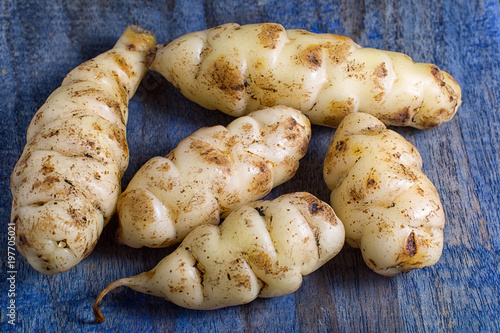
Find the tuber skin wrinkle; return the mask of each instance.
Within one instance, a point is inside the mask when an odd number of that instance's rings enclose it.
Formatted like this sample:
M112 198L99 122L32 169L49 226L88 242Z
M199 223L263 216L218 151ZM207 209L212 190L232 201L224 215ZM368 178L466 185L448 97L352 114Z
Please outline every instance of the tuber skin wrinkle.
M363 259L370 269L379 274L388 276L434 265L440 258L443 247L443 231L445 220L443 208L436 188L422 171L422 159L417 149L400 135L389 129L381 122L371 115L363 113L357 113L346 116L337 130L328 148L324 163L324 179L331 192L330 203L345 226L346 242L353 247L361 249Z
M220 126L202 128L181 141L178 146L164 157L157 156L146 162L134 176L118 199L117 208L119 224L116 234L117 241L132 247L167 247L178 243L195 227L202 224L217 224L231 210L240 205L263 198L275 187L292 178L298 169L300 159L306 154L311 135L311 125L307 117L299 111L285 106L277 106L255 111L244 117L237 118L226 127Z
M362 47L349 38L331 34L317 34L301 30L286 30L280 24L268 23L241 25L229 23L217 27L184 35L166 44L159 45L157 55L150 68L161 74L189 99L208 109L217 109L230 115L239 117L261 108L276 105L287 105L306 113L313 124L336 127L345 115L355 112L366 112L375 116L387 125L415 127L421 129L432 128L452 119L461 104L461 89L453 77L432 64L416 63L406 54Z
M128 149L126 139L126 126L128 115L128 103L148 69L146 62L151 62L156 50L156 39L152 33L136 26L129 26L112 49L76 67L64 79L60 87L55 90L35 114L27 130L27 142L11 176L11 190L13 198L11 213L11 219L16 225L16 246L32 267L41 273L52 275L69 270L91 253L104 227L115 212L118 195L121 190L120 180L128 165Z
M231 212L220 225L201 225L192 230L175 251L165 257L150 271L134 276L120 279L110 284L99 294L94 303L93 310L97 322L104 323L104 317L101 311L102 299L112 290L125 286L137 291L161 297L182 307L200 310L208 310L249 303L258 297L274 297L288 294L297 290L302 282L302 277L318 269L336 255L343 246L345 237L344 226L329 205L305 191L283 195L273 200L262 200L238 207ZM318 208L314 211L310 209L311 204Z

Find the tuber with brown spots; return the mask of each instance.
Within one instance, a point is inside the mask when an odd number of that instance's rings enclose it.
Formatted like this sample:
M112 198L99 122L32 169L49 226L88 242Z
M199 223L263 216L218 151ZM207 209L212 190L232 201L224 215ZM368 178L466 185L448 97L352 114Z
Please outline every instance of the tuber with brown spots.
M287 105L300 110L309 116L313 124L336 127L345 115L358 111L372 114L388 125L409 126L424 129L434 127L452 119L461 103L461 88L451 76L434 65L414 62L406 54L362 47L347 37L330 34L317 34L301 30L287 30L279 24L269 23L242 25L229 23L206 30L187 34L159 47L157 57L150 68L160 73L186 97L208 109L217 109L234 116L241 116L258 109L276 105Z
M345 226L347 244L360 249L365 262L375 272L387 276L433 265L440 259L443 246L443 229L445 222L445 216L438 192L426 175L422 173L422 159L415 147L396 132L387 129L385 125L374 117L364 113L356 113L345 117L337 130L328 148L324 164L324 178L331 191L331 205Z
M129 158L126 137L126 126L128 114L128 105L155 54L156 40L153 34L136 26L129 26L112 49L84 63L72 70L36 113L27 130L27 142L11 176L11 191L13 197L11 219L15 224L18 250L28 261L33 268L45 274L54 274L66 271L73 267L92 251L104 227L115 212L120 189L120 180L127 167Z
M101 311L102 300L107 293L124 285L137 291L161 297L182 307L201 310L206 310L244 304L252 301L258 297L273 297L285 295L296 291L300 286L304 275L312 273L336 255L344 245L344 227L330 206L307 192L300 192L283 195L273 200L264 200L241 206L232 211L219 226L207 224L199 226L190 232L177 249L162 260L150 271L131 277L123 278L112 283L99 294L93 306L96 321L104 323L104 317Z
M263 198L275 187L292 178L296 172L301 158L305 155L311 135L311 126L307 117L297 110L282 105L252 112L248 116L237 118L226 127L221 125L203 128L190 135L180 142L177 147L164 157L158 156L147 161L134 176L123 193L119 197L117 207L119 222L116 239L121 243L134 247L166 247L180 242L191 229L202 224L218 224L221 217L237 206Z

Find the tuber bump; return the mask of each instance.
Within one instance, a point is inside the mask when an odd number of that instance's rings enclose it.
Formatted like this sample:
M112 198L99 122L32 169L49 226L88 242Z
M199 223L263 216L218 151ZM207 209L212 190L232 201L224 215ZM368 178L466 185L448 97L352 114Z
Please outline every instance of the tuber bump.
M140 168L118 199L117 209L119 224L116 240L131 247L166 247L180 242L190 230L199 225L207 223L218 224L221 217L237 206L260 199L269 193L272 189L293 177L298 167L299 161L306 153L311 134L310 122L301 112L289 107L278 106L256 111L244 117L237 118L226 127L221 125L203 128L182 140L177 147L164 157L158 156L151 159Z
M312 273L336 255L341 249L344 243L344 227L330 206L308 193L301 192L283 195L271 201L264 200L241 206L232 211L219 226L208 224L199 226L191 231L175 251L165 257L150 271L131 277L123 278L112 283L99 294L93 306L96 321L104 322L101 307L102 300L107 293L122 286L127 286L137 291L164 298L182 307L201 310L207 310L243 304L250 302L258 297L274 297L288 294L297 290L302 282L302 276Z
M129 26L112 49L84 63L72 70L36 113L27 130L27 142L11 176L11 190L13 198L11 216L16 229L16 244L19 251L36 270L46 274L55 274L69 270L90 253L98 240L104 226L115 212L117 199L120 192L120 180L127 167L129 158L126 140L126 126L128 114L128 105L155 54L156 40L153 34L136 26Z
M436 188L422 171L422 159L415 147L396 132L387 129L385 125L374 117L364 113L356 113L344 118L329 145L324 163L324 178L327 185L331 190L331 204L335 212L344 224L346 233L346 242L353 247L360 248L365 263L375 272L387 276L433 265L440 259L443 246L443 230L445 219L443 208Z
M253 110L276 105L287 105L300 110L309 116L313 124L336 127L345 115L358 111L370 113L388 125L409 126L424 129L437 126L453 117L461 103L461 89L451 76L432 64L416 63L405 54L369 48L363 48L347 37L330 34L317 34L301 30L285 30L282 25L271 23L241 25L229 23L206 30L187 34L159 47L157 56L150 69L160 73L189 99L208 109L217 109L234 116L242 116Z

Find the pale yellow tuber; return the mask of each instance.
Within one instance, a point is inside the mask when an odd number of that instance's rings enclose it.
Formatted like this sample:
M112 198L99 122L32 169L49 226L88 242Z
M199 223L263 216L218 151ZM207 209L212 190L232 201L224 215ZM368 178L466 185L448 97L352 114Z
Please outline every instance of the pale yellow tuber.
M221 217L237 206L263 198L275 187L292 178L296 173L300 160L306 153L311 134L311 126L307 117L300 112L289 107L278 106L256 111L244 117L237 118L226 127L221 125L203 128L190 135L180 142L177 147L164 157L158 156L146 162L134 176L118 200L119 225L116 240L131 247L166 247L180 242L191 229L202 224L218 224Z
M202 225L190 232L177 249L162 260L150 271L131 277L123 278L112 283L102 291L95 301L93 309L97 322L105 322L100 308L102 300L107 293L122 286L127 286L137 291L161 297L182 307L201 310L206 310L244 304L252 301L258 297L274 297L289 294L296 291L301 285L303 276L311 273L319 268L332 258L340 251L344 243L344 227L329 205L306 192L300 192L283 195L271 201L264 200L241 206L232 211L220 225Z
M150 69L160 73L189 99L208 109L217 109L234 116L242 116L253 110L276 105L287 105L300 110L309 116L313 124L336 127L344 116L357 111L370 113L388 125L411 126L422 129L434 127L452 118L461 104L461 88L450 75L431 64L413 62L411 58L401 53L361 47L349 38L331 34L316 34L301 30L286 30L281 25L272 23L241 25L230 23L202 31L187 34L159 47L158 54Z
M27 130L27 142L11 176L11 190L13 198L11 219L15 224L18 250L36 270L46 274L54 274L68 270L78 263L92 251L105 225L115 212L120 189L120 180L127 167L129 157L126 139L126 126L128 115L128 105L155 54L156 40L152 34L136 26L129 26L112 49L82 64L71 71L63 81L61 86L52 93L34 116Z
M426 175L422 173L422 159L415 147L400 135L389 129L373 116L362 113L348 115L340 124L328 149L324 164L324 178L331 191L331 205L345 226L347 244L360 249L364 260L374 272L387 276L433 265L439 260L443 247L443 230L445 219L443 208L437 190Z

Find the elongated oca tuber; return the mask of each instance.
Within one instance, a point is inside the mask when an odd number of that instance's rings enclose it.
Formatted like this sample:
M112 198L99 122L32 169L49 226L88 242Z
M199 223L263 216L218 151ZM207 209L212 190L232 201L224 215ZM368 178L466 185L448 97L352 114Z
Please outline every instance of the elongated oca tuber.
M104 227L116 210L116 204L120 191L120 180L127 167L129 157L126 139L126 126L128 114L128 105L155 54L156 40L153 34L136 26L129 26L112 49L82 64L71 71L63 81L61 86L53 92L32 119L27 131L27 142L11 176L11 190L13 198L11 220L15 223L17 248L34 269L46 274L54 274L66 271L73 267L92 251Z
M324 164L324 178L331 191L331 205L345 226L347 243L356 248L360 248L365 262L374 272L387 276L433 265L440 259L443 246L443 230L445 219L443 208L436 188L422 171L422 159L416 148L397 133L386 128L384 124L371 115L360 113L347 116L340 124L328 149Z
M100 308L102 300L107 293L122 286L127 286L137 291L161 297L182 307L201 310L206 310L244 304L250 302L258 297L273 297L285 295L296 291L302 283L302 276L312 273L336 255L341 249L344 243L344 227L330 206L305 191L283 195L273 200L264 200L241 206L232 211L219 226L207 224L199 226L189 233L177 249L162 260L150 271L131 277L123 278L112 283L99 294L93 306L96 321L105 322Z
M244 117L237 118L226 127L221 125L203 128L182 140L177 147L164 157L155 157L145 163L135 175L119 198L117 206L119 221L116 240L131 247L166 247L180 242L190 230L203 223L218 224L221 217L237 206L263 198L275 187L292 178L298 169L299 161L306 153L311 134L311 126L307 117L297 110L282 105L255 111Z
M437 126L453 117L461 103L461 89L451 76L432 64L414 63L410 57L401 53L361 47L349 38L331 34L317 34L301 30L285 30L283 26L272 23L241 25L230 23L206 30L187 34L159 47L157 57L150 68L160 73L186 97L208 109L217 109L234 116L242 116L253 110L276 105L287 105L300 110L309 116L313 124L336 127L345 115L358 111L370 113L388 125L409 126L424 129Z

